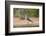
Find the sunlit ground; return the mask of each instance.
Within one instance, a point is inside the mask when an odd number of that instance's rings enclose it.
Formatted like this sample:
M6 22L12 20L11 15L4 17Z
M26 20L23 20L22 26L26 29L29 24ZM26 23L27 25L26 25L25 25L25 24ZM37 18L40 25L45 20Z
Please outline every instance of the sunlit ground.
M15 27L38 27L39 26L39 18L33 17L31 18L31 21L27 20L24 19L24 20L20 19L19 17L15 17L13 18L13 24L14 26L13 26L15 28ZM32 21L32 22L31 22Z

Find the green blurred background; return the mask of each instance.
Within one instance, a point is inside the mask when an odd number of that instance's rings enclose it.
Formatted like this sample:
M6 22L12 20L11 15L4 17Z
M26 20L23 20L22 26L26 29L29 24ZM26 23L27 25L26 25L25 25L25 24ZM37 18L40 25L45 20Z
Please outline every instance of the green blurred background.
M25 17L25 15L28 17L39 17L39 9L33 9L29 8L31 9L27 8L15 8L13 9L14 11L14 16L19 17Z

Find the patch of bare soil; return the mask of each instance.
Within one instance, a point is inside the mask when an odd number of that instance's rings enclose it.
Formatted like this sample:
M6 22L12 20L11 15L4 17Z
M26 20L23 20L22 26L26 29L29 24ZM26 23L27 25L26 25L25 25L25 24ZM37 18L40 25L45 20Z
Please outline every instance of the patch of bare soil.
M39 19L34 17L31 18L32 22L28 20L23 19L25 20L23 20L17 17L14 17L13 20L14 27L15 25L17 27L18 26L22 27L20 26L26 26L24 27L29 26L35 26L39 25Z

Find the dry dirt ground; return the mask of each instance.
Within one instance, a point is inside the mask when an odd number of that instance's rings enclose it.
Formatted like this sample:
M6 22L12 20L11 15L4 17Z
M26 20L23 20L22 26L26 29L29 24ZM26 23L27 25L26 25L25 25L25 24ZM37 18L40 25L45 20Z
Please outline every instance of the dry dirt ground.
M13 23L14 27L31 27L35 26L36 27L37 26L38 28L39 24L39 19L34 17L31 18L32 22L27 20L23 20L17 17L14 17L13 19Z

